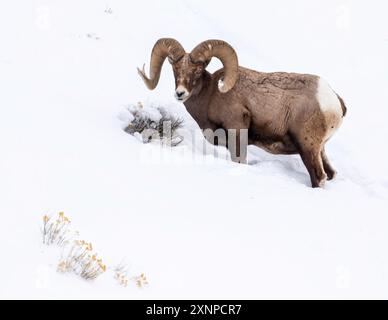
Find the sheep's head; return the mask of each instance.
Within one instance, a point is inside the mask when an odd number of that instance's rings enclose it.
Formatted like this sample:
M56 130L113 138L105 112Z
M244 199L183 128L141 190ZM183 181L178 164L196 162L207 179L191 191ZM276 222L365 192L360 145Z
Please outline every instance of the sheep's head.
M190 57L190 55L186 53L181 59L177 61L172 63L172 66L175 79L175 98L179 101L183 102L190 98L193 93L198 86L200 78L201 78L205 70L206 66L204 63L198 62L193 62Z
M201 43L193 49L191 53L186 53L178 41L171 39L165 38L157 41L152 51L150 69L150 78L147 77L143 65L143 70L138 69L139 74L142 78L148 88L152 90L157 86L160 76L162 66L166 57L172 65L175 79L175 96L177 100L183 102L190 98L200 86L200 80L204 72L212 57L216 57L220 59L224 67L224 78L219 83L218 89L223 93L228 92L235 84L237 80L238 70L238 61L237 56L233 48L226 42L219 40L208 40Z

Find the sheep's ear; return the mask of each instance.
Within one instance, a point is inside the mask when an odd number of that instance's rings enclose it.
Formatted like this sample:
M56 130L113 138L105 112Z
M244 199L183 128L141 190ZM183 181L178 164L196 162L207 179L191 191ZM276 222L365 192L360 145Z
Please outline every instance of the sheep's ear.
M206 68L209 64L211 60L212 59L207 59L209 60L202 60L198 62L203 65L204 68Z
M204 60L206 61L202 61L195 63L200 65L204 68L202 69L206 69L209 64L211 60Z
M203 62L203 67L206 68L207 68L208 64L210 63L211 59L209 60L207 60Z

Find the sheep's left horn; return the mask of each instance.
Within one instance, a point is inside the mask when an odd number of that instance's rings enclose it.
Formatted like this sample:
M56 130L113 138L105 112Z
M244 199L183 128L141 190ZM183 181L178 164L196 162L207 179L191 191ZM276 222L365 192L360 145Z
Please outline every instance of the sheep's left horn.
M185 54L185 51L181 45L177 40L169 38L162 38L157 41L154 46L152 52L151 56L150 69L150 78L147 77L143 65L143 69L137 69L139 74L148 88L152 91L157 85L160 77L161 69L165 59L168 57L171 63L178 60Z
M208 40L203 42L198 45L191 51L190 56L191 60L195 62L202 62L206 64L209 63L212 57L216 57L221 60L224 67L224 76L223 80L219 82L219 90L224 93L228 92L229 90L233 88L238 78L238 60L237 55L235 51L227 42L220 40Z

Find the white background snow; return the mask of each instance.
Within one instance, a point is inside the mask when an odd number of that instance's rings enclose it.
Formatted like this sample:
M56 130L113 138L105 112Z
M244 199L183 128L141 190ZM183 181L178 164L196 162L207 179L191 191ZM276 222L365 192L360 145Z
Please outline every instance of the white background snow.
M171 1L55 0L37 1L3 0L0 12L0 298L231 298L388 298L388 171L387 167L388 63L387 1L221 1L175 0ZM160 150L159 146L144 145L123 131L120 118L126 105L139 101L161 104L185 118L187 128L197 128L182 106L173 100L174 84L171 68L166 62L158 89L149 92L136 73L136 67L149 62L152 45L160 37L175 37L189 51L201 41L212 38L225 39L237 49L241 66L263 71L284 71L319 74L345 99L349 111L342 126L328 144L327 152L339 175L323 189L310 189L308 174L298 157L270 155L256 148L250 148L250 167L207 156L204 162L188 142L172 151L162 151L168 161L148 161L147 155ZM133 273L145 272L151 284L145 289L119 287L108 273L91 283L70 275L56 273L59 250L43 247L40 236L41 216L64 210L84 239L92 241L96 250L108 264L118 263L125 256ZM214 71L221 65L214 60L208 69ZM181 149L192 155L182 161Z

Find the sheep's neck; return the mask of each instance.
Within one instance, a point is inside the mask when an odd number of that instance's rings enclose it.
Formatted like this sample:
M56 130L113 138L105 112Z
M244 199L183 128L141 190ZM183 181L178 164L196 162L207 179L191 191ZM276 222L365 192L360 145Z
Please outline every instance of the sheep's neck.
M198 85L194 90L199 91L194 93L184 104L187 110L194 119L198 124L201 129L215 129L215 125L208 120L208 106L210 101L212 89L212 75L206 71L203 75Z

